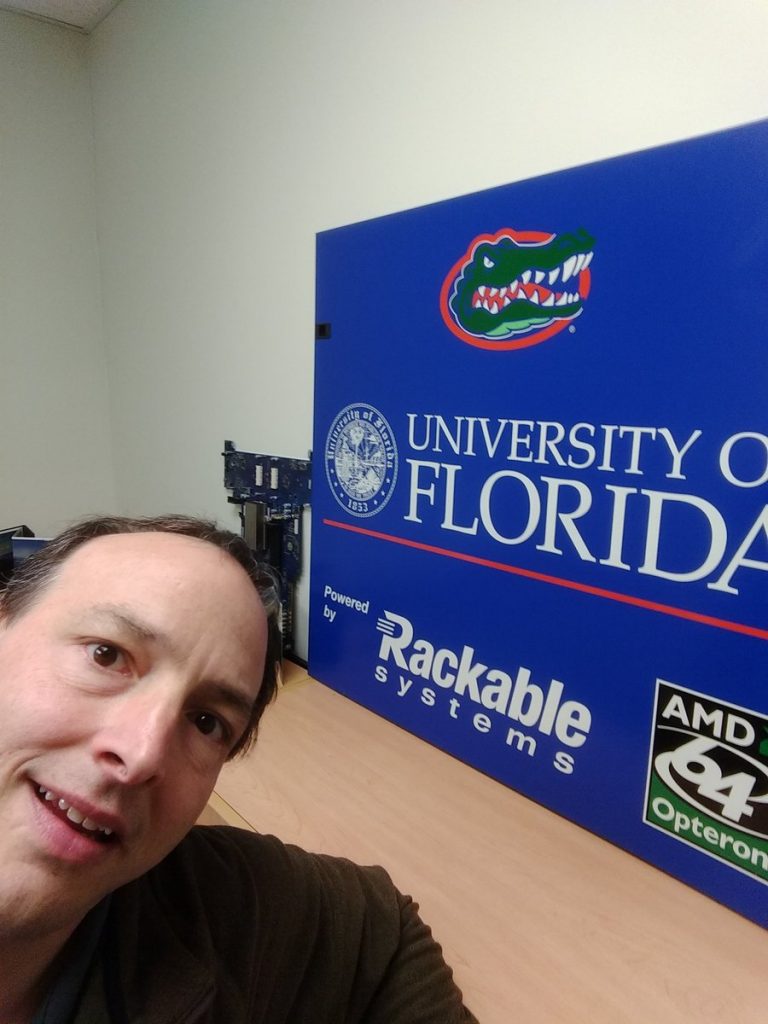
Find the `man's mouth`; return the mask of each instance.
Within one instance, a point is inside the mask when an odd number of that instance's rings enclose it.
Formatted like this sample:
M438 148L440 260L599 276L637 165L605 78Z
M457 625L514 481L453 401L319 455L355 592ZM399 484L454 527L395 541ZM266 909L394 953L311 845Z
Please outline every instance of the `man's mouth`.
M103 843L112 843L117 841L117 835L111 827L99 824L65 799L42 785L35 784L35 789L37 797L48 809L52 813L66 822L74 830L89 837L96 842Z

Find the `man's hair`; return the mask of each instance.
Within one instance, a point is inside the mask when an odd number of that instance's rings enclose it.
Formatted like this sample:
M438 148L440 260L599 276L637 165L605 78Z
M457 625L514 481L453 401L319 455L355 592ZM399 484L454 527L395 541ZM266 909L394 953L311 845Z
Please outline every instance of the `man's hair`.
M266 707L275 696L281 656L280 605L277 577L270 567L256 561L244 540L236 534L219 528L214 522L183 514L136 518L109 516L86 519L66 529L42 548L22 561L0 594L0 617L10 621L20 616L53 580L64 561L79 547L91 540L108 535L157 532L181 535L211 543L232 557L246 572L260 596L267 616L267 643L263 678L244 733L230 753L230 758L248 749L255 739L259 721Z

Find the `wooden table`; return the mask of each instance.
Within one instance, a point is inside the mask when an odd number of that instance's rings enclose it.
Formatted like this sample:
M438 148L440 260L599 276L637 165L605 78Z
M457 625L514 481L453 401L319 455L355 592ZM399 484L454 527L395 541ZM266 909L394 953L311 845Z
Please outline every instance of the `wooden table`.
M466 766L293 669L274 706L267 711L254 752L225 767L205 818L272 833L311 850L344 855L360 863L384 863L400 889L414 895L444 950L467 1001L483 1024L603 1024L688 1024L692 1022L763 1024L768 1020L768 933L724 907Z

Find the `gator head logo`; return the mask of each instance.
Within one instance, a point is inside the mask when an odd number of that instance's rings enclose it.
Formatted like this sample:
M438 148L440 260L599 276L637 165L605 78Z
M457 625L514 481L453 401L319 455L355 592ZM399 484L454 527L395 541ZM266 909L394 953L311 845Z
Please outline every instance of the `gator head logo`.
M480 348L505 350L531 346L552 337L580 315L591 286L590 264L593 256L594 239L583 229L574 234L555 235L537 231L521 231L505 228L492 235L480 235L471 242L465 255L451 268L442 286L440 300L442 317L448 328L463 341Z

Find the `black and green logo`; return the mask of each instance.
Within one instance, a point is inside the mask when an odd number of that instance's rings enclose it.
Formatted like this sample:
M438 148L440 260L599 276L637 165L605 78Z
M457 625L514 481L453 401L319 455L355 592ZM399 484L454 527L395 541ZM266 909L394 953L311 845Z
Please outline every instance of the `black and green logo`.
M768 717L660 679L657 684L644 817L644 822L768 884Z

